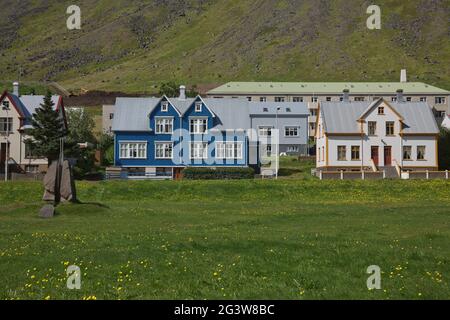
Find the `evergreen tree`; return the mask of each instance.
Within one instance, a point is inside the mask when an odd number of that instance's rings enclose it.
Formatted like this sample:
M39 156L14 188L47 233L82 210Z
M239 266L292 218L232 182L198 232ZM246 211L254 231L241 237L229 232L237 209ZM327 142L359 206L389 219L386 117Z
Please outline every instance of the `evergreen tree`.
M48 91L42 103L39 108L37 108L31 120L32 128L28 129L26 133L30 138L25 141L29 146L33 152L34 155L47 158L49 166L52 161L58 159L60 150L60 139L66 135L66 131L63 119L59 113L54 108L54 102L53 104L51 93Z
M440 170L445 170L450 169L450 130L447 129L442 127L440 131L439 142L439 164Z

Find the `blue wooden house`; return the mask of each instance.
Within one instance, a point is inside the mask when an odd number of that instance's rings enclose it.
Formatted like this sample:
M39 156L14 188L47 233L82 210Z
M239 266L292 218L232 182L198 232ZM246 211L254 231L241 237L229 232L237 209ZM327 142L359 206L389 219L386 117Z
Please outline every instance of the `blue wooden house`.
M306 105L301 104L297 105L290 104L284 108L280 106L276 108L268 103L262 102L256 105L244 99L204 99L199 96L195 98L185 98L183 93L179 98L117 98L114 109L114 118L112 128L115 140L115 167L128 177L143 178L178 178L185 167L239 167L258 166L258 153L259 145L257 141L260 133L265 131L252 128L252 124L271 126L276 122L279 126L280 132L286 132L286 120L295 123L297 135L289 138L291 144L306 144L308 137L300 134L307 131L307 123L308 111ZM282 108L287 110L283 116Z

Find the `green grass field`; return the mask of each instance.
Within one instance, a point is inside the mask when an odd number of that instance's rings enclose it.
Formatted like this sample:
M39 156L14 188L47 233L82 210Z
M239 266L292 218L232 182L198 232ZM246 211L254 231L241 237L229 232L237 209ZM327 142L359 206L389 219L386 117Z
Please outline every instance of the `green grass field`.
M302 175L300 166L293 165L288 179L243 181L81 182L77 184L81 204L66 204L58 207L58 214L52 221L38 218L42 188L39 183L0 183L0 299L296 299L447 299L450 295L449 281L450 225L450 183L445 181L319 181ZM66 288L66 268L74 263L82 269L82 289L71 291ZM379 265L382 271L381 290L368 290L366 268L371 265Z

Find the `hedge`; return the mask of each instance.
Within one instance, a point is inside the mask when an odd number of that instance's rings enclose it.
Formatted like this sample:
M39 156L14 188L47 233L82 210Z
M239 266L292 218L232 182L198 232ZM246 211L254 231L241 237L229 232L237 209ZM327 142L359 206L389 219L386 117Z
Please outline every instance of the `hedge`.
M214 168L189 167L183 170L183 178L190 180L209 180L232 179L253 179L255 174L254 168L238 168L232 167Z

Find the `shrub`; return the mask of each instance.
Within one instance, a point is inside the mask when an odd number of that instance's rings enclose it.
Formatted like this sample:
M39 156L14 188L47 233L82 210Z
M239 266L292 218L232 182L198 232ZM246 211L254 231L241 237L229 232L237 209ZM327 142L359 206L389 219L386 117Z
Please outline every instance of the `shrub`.
M193 180L219 180L223 179L227 180L232 179L253 179L255 174L254 169L250 168L234 168L236 167L212 168L189 167L183 170L183 175L184 179Z

